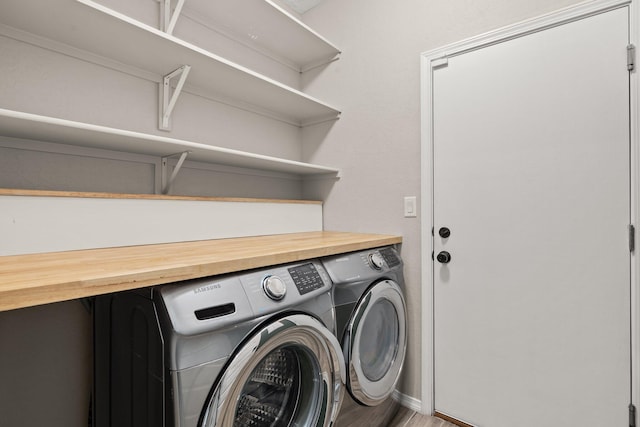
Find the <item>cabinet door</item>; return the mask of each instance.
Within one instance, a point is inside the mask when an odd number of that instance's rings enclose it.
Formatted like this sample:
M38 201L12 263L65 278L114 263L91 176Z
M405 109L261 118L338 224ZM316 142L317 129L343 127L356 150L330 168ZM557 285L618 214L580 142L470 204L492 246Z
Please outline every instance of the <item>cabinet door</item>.
M433 71L434 193L435 409L440 412L477 426L495 427L584 426L628 426L627 410L630 399L630 257L628 237L630 214L629 76L626 65L629 11L625 7L450 57L447 65ZM443 226L450 230L448 238L438 235Z

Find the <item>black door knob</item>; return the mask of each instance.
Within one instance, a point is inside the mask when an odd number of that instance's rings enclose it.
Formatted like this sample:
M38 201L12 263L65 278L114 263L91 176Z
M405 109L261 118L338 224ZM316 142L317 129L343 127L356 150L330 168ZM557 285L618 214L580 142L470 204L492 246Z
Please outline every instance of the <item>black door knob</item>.
M451 260L451 255L449 252L445 251L442 251L438 253L436 258L439 263L445 264L449 263Z
M439 230L439 236L443 238L447 238L450 236L451 232L449 228L445 227L441 227Z

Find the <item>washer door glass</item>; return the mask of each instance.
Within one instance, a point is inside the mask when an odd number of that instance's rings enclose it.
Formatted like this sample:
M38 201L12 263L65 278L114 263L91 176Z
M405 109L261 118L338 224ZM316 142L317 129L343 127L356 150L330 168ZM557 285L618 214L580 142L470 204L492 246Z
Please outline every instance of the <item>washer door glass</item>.
M392 280L385 280L375 284L366 292L356 306L348 327L344 343L349 364L348 385L352 396L360 403L371 406L379 404L392 394L395 388L403 366L406 348L406 310L401 288Z
M344 362L339 344L333 334L314 318L300 314L286 317L266 326L252 336L232 358L210 394L199 425L203 427L319 427L330 426L337 416L343 398Z
M302 390L314 389L314 383L318 381L317 375L319 371L316 361L302 350L295 347L282 347L270 353L262 359L250 375L240 394L234 421L234 426L278 427L287 427L295 417L296 412L300 411L307 416L311 415L317 396L307 396L311 402L306 402L306 408L301 408ZM308 365L303 373L300 365Z

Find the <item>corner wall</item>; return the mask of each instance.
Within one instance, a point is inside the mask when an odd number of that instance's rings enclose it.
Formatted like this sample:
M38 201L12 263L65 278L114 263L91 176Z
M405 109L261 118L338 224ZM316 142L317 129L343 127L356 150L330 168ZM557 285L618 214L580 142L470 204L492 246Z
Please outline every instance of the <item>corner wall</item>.
M420 168L420 53L577 3L573 0L468 0L453 2L445 0L405 0L401 2L378 0L326 0L303 16L306 23L336 43L343 51L340 61L304 74L303 90L309 94L331 100L343 110L341 119L330 128L320 125L304 130L304 161L331 164L341 169L341 182L329 189L326 182L309 182L304 185L305 197L313 198L320 197L324 200L324 228L328 230L343 230L399 234L403 236L402 255L405 262L406 295L409 314L409 345L403 385L399 389L406 398L405 403L419 410L423 386L432 380L421 375L421 263L430 261L430 254L421 252L420 218L403 218L403 196L421 196ZM422 408L430 407L431 402L422 402Z

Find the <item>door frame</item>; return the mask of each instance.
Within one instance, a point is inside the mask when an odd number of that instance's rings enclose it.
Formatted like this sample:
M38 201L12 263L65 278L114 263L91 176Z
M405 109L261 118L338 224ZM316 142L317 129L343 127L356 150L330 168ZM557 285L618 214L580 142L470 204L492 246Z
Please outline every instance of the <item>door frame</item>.
M640 0L591 0L448 45L421 54L421 251L422 255L421 272L422 291L421 296L421 363L422 381L420 413L432 415L435 409L434 380L434 263L430 255L435 250L432 233L433 225L433 78L433 70L446 64L448 57L454 56L601 13L626 6L630 7L629 40L640 50ZM640 188L640 120L639 116L640 84L637 65L630 75L630 190L630 218L636 229L640 226L640 202L637 193ZM632 403L640 408L640 338L640 283L638 275L640 268L639 247L631 255L630 269L631 285L630 295L631 301L631 387Z

